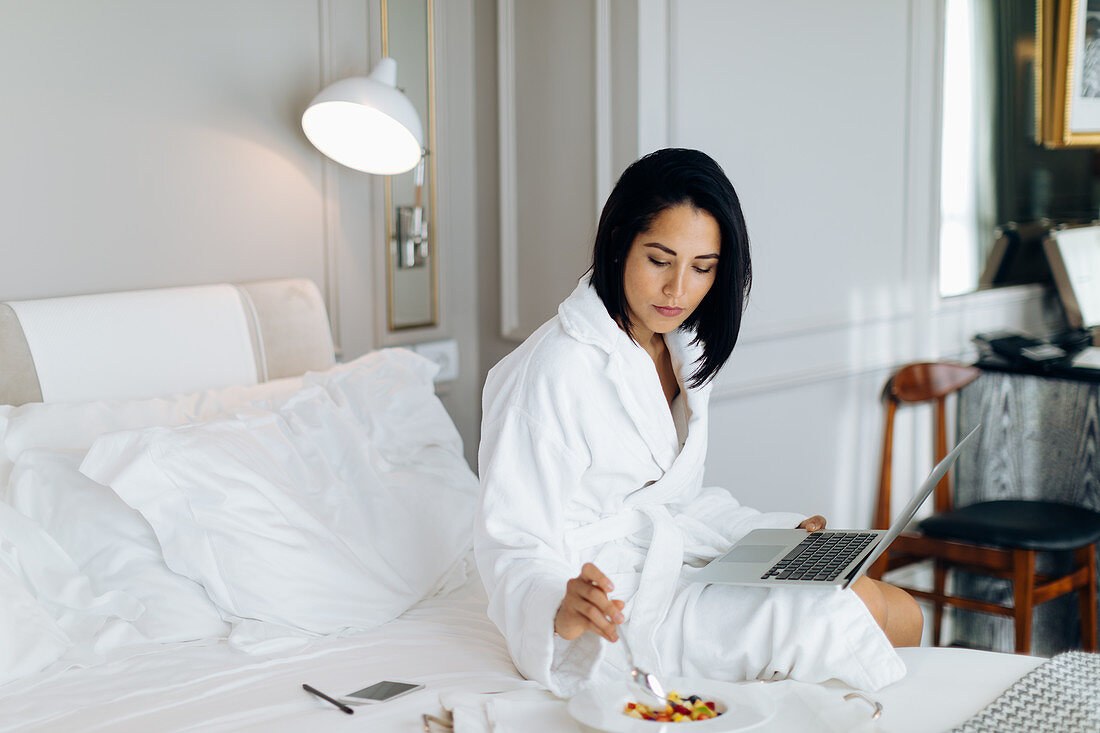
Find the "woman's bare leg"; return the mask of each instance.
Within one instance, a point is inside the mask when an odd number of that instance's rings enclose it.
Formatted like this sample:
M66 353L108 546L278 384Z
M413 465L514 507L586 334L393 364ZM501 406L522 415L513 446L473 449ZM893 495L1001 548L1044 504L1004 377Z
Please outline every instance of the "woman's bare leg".
M896 647L908 647L919 646L921 641L924 620L922 611L914 598L904 590L890 584L879 581L872 581L878 584L887 604L888 611L887 626L885 630L888 637Z
M893 646L897 647L910 646L919 646L923 627L923 615L915 600L903 590L892 585L862 576L851 587L864 603Z

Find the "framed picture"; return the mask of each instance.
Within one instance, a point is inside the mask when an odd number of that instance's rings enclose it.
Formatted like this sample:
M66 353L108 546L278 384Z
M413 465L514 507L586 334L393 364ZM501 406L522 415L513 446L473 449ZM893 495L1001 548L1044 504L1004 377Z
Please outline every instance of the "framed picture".
M1038 0L1036 4L1036 105L1039 123L1036 127L1036 140L1048 147L1100 147L1100 0Z
M1100 225L1066 228L1051 232L1043 244L1053 278L1070 328L1079 329L1096 329L1100 324ZM1100 330L1093 333L1100 337Z

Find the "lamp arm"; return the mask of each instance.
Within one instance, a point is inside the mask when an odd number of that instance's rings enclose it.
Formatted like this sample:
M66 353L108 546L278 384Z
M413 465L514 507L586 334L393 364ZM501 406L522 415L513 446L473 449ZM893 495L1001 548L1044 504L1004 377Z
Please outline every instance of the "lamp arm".
M417 208L422 206L424 177L425 171L425 157L427 153L425 150L415 167L414 172L414 185L415 197L414 204Z

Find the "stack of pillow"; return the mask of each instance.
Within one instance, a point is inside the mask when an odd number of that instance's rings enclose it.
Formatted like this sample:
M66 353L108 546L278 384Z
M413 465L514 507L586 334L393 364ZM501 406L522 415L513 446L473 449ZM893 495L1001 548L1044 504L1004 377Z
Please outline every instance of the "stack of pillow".
M137 643L165 643L228 636L230 644L252 651L281 649L318 635L354 633L386 623L435 590L461 562L469 543L478 482L463 459L461 439L433 390L434 365L409 351L391 348L320 373L262 384L152 400L0 406L0 517L0 650L0 684L55 663L89 663Z

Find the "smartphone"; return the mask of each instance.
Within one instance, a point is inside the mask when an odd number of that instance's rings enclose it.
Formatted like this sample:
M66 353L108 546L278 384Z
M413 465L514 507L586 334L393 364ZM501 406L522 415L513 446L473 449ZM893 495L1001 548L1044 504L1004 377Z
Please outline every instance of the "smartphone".
M339 698L341 702L351 704L374 703L384 702L423 688L424 684L390 681L378 682L357 691L343 695Z

